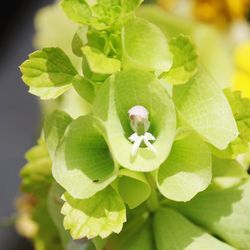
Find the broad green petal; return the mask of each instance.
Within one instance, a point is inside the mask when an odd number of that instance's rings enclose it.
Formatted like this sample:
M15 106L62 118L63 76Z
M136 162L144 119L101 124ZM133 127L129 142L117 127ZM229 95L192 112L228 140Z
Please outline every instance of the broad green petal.
M20 67L22 74L22 78L25 83L29 86L34 88L47 87L57 87L62 86L69 85L74 77L77 73L75 69L67 55L59 48L55 48L45 48L41 50L38 50L29 55L29 59L24 62Z
M125 206L122 200L118 194L110 187L109 187L99 192L92 197L88 199L75 199L66 192L63 196L64 204L61 212L65 215L64 222L64 226L66 230L70 230L70 233L73 239L80 239L86 237L89 239L99 236L105 238L109 236L112 232L118 233L122 230L123 224L126 220L126 211Z
M123 59L125 66L130 67L136 67L140 69L149 70L153 70L161 72L169 70L172 64L172 56L169 50L167 40L164 35L157 26L154 25L143 19L137 18L128 22L123 29L122 34Z
M157 178L157 185L161 193L166 197L173 200L178 201L187 201L193 198L197 193L202 191L206 189L211 182L212 174L212 163L211 154L206 144L196 135L193 133L183 139L174 142L171 152L169 156L165 162L161 165L158 171Z
M134 172L127 169L123 169L119 171L118 189L119 193L121 196L124 202L128 205L130 209L132 209L138 206L148 198L151 192L150 186L146 179L144 173Z
M65 131L68 126L72 121L72 118L66 113L62 111L56 110L50 114L45 118L44 127L44 133L45 139L50 156L53 159L56 149L60 141L63 136Z
M175 205L181 212L198 224L206 228L239 250L243 250L250 249L250 181L248 181L236 186L226 189L215 189L211 188L199 194L192 200L186 203L179 203Z
M171 39L169 43L170 49L173 55L173 64L169 71L166 72L161 75L167 83L175 85L188 83L187 82L197 73L198 65L198 57L194 46L188 36L180 35L176 37Z
M183 85L175 86L173 90L173 96L176 106L182 117L185 121L208 142L219 149L225 149L231 141L233 141L238 135L238 130L230 106L223 93L214 81L212 77L202 68L200 68L198 73L187 84Z
M72 122L68 128L60 144L57 148L53 164L52 171L53 175L57 182L69 192L73 197L81 199L89 198L99 191L106 187L116 178L117 174L115 164L110 154L108 146L105 141L105 140L100 132L97 121L90 116L81 116Z
M121 66L121 62L117 59L113 58L109 58L105 56L102 52L94 48L92 48L88 46L87 46L83 48L82 47L82 51L85 56L88 63L89 67L93 73L106 74L111 74L116 72L120 70Z
M148 172L158 168L162 162L166 159L170 151L175 134L176 124L176 116L174 106L166 91L152 73L135 70L128 70L116 74L103 84L98 93L94 105L94 114L102 119L110 146L111 152L120 165L131 170ZM132 144L128 139L133 132L131 128L128 114L128 110L135 105L141 105L147 108L150 114L150 119L151 125L149 131L157 138L153 144L158 153L155 154L147 148L139 148L136 157L131 157Z
M168 208L161 208L155 213L154 218L153 225L155 237L156 242L157 250L236 250L236 249L220 241L214 237L210 235L197 226L193 224L187 219L176 211Z

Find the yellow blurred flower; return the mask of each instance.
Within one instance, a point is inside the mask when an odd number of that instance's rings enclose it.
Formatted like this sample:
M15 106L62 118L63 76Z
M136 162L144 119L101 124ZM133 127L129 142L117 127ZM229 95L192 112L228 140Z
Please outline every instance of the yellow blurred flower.
M242 92L242 96L245 97L250 98L250 41L249 41L242 44L236 49L235 54L235 64L236 70L235 74L233 78L233 84L232 88L235 90L239 90Z

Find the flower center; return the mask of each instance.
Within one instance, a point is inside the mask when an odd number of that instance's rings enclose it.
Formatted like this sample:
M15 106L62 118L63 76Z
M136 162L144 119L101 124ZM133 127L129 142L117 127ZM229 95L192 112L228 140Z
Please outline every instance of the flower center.
M155 138L152 134L148 132L149 126L150 128L150 123L148 119L148 114L149 114L148 110L144 107L139 105L136 105L131 108L128 112L129 113L130 125L132 129L135 133L134 133L128 138L133 144L131 151L131 156L135 156L137 153L139 148L143 141L149 150L150 150L156 154L157 152L153 145L149 142L155 140Z

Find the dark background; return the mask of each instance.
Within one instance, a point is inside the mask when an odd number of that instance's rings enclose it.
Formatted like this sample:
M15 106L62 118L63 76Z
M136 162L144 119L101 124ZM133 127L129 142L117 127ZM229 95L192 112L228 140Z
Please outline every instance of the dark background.
M24 165L25 161L23 157L25 151L35 144L37 138L39 133L40 117L39 105L37 99L26 91L29 89L21 82L18 66L26 59L28 54L33 51L32 40L34 34L33 19L36 12L40 7L53 2L52 0L23 0L13 1L1 1L0 6L0 102L0 250L27 250L31 249L29 243L16 234L13 226L7 226L6 222L15 215L14 202L19 193L19 186L20 180L18 175L20 168Z

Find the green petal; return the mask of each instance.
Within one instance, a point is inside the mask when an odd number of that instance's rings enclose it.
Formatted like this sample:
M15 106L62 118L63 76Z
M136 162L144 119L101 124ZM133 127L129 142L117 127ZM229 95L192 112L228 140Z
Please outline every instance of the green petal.
M71 236L75 239L80 239L86 237L90 239L99 236L105 238L109 236L112 232L118 233L122 230L123 224L126 220L126 213L125 206L118 194L110 187L109 187L104 190L95 194L96 195L86 200L75 199L66 192L63 196L64 204L61 212L65 215L64 222L64 226L66 230L70 230Z
M67 190L73 197L81 199L89 198L97 192L103 189L111 183L115 179L117 174L116 171L115 164L110 155L109 149L100 131L96 120L90 116L82 116L72 122L68 128L66 133L57 149L54 160L52 170L53 175L57 182Z
M164 35L157 26L154 25L143 19L137 18L128 22L125 26L122 32L122 36L123 58L125 66L130 67L135 67L146 70L155 70L160 72L169 70L172 64L172 56L169 50L167 41Z
M62 111L56 110L50 114L45 118L44 129L44 133L45 139L48 149L51 158L53 159L56 149L60 141L63 136L65 131L68 126L72 121L72 118L66 113Z
M94 48L88 47L90 46L84 46L86 47L82 48L82 51L86 57L86 59L90 68L92 72L102 74L111 74L116 72L120 70L121 66L121 62L117 59L113 58L109 58L105 56L102 52Z
M183 216L174 210L167 208L162 208L157 211L155 215L153 224L155 236L156 244L158 250L236 250L236 249L220 241L193 224Z
M193 133L183 139L174 142L171 152L169 156L165 162L161 165L158 171L157 180L157 184L160 191L164 196L170 199L177 201L187 201L193 198L197 193L202 191L207 188L211 181L212 175L212 163L211 154L206 144L196 135Z
M146 200L149 196L151 192L149 184L146 179L144 174L142 173L137 172L133 172L127 169L121 169L119 173L118 190L124 202L128 205L130 209L132 209L138 206Z
M152 73L135 70L129 70L118 73L105 82L98 92L94 105L94 113L103 120L111 150L114 157L120 165L131 170L140 171L151 171L159 167L162 162L166 159L170 151L175 134L176 122L176 116L174 106L166 91ZM128 110L135 105L141 105L147 108L150 114L151 128L148 130L157 138L153 145L157 151L156 155L147 148L139 148L136 156L131 158L131 153L132 143L127 139L133 132L130 127L130 123L128 115Z
M206 228L223 239L224 240L237 248L243 250L250 249L250 180L240 185L226 189L209 189L197 195L194 199L187 203L176 204L176 207L183 213L200 225Z
M183 118L192 127L208 142L219 149L225 149L231 141L237 137L238 131L231 109L223 93L211 77L205 70L200 68L196 76L191 79L187 84L173 87L173 97L176 105Z
M174 38L171 39L169 43L170 49L173 55L173 64L171 68L168 72L163 73L162 76L166 82L174 85L183 84L184 84L188 82L197 72L198 66L198 57L195 49L194 46L188 36L180 35L178 37Z

